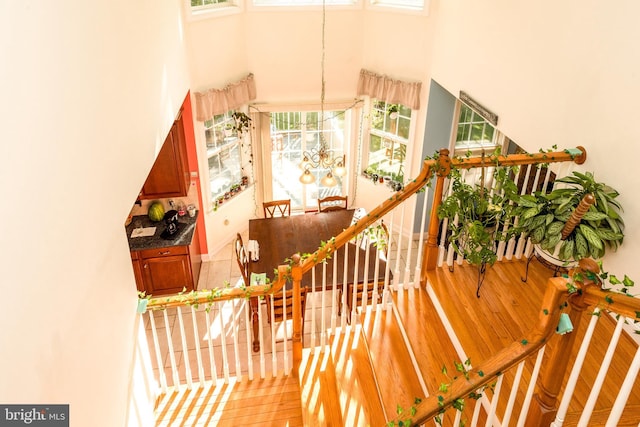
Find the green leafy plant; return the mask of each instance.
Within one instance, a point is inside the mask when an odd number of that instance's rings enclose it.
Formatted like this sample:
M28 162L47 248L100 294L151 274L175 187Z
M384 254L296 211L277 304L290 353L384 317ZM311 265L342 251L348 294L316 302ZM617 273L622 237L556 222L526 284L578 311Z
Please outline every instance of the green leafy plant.
M235 111L231 114L236 124L232 128L240 134L250 131L251 123L252 119L246 114L242 112Z
M495 243L499 240L506 240L510 235L501 232L500 226L513 216L514 205L510 202L517 193L517 188L511 177L510 168L496 167L493 174L496 185L492 191L484 187L482 178L480 184L472 185L463 181L459 170L452 169L450 176L452 180L452 193L446 197L438 208L438 215L440 219L448 219L447 229L450 234L448 239L455 251L470 263L477 266L492 265L496 262Z
M556 183L562 183L567 185L556 189L547 194L539 192L518 197L518 208L516 214L520 219L516 232L521 232L530 237L532 242L544 250L555 254L558 258L567 261L591 257L598 259L603 257L607 248L616 250L622 242L624 235L624 223L621 215L622 207L616 198L620 195L616 190L602 182L597 182L592 172L580 173L574 171L572 175L556 180ZM590 193L595 200L576 226L566 238L562 239L562 231L565 225L584 197Z

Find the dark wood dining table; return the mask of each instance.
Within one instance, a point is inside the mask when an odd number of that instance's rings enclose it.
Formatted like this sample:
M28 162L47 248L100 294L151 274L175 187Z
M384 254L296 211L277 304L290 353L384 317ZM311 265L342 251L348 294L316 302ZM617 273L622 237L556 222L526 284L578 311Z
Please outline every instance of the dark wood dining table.
M255 219L249 221L249 239L258 241L259 248L259 260L249 262L249 273L266 273L268 278L273 279L275 275L274 271L278 265L286 264L286 260L296 253L302 254L315 252L320 246L322 241L326 241L336 236L351 225L355 210L350 209L325 212L318 212L282 217ZM351 244L348 250L347 275L347 284L354 283L355 263L356 251L359 257L357 283L364 283L365 261L366 251L361 247ZM333 264L337 263L336 285L340 286L344 284L344 251L341 247L327 262L326 290L333 287ZM378 256L375 247L371 247L368 261L367 278L369 282L374 281L375 264L378 263L378 281L383 280L387 266L386 259ZM252 304L252 319L254 334L254 352L259 348L258 320L257 316L258 304L257 298ZM316 277L315 290L319 291L323 290L322 275L322 264L316 267ZM312 276L310 272L303 275L301 286L312 290Z

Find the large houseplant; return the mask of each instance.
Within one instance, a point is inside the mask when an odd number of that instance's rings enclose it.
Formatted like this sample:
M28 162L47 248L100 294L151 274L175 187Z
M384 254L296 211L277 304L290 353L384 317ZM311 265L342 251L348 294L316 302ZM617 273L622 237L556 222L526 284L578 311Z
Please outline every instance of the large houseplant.
M455 252L466 259L469 263L478 267L478 293L484 279L487 267L492 265L497 261L496 248L496 241L507 240L511 235L511 231L505 232L503 225L513 216L514 206L511 201L517 197L517 188L511 177L511 168L505 167L495 167L493 171L494 189L485 188L485 169L482 170L479 182L472 184L465 182L459 170L452 169L450 174L451 184L451 192L442 202L438 209L439 220L447 219L446 231L448 235L448 240Z
M517 230L531 237L531 241L543 250L553 254L557 258L564 261L571 261L591 257L597 259L603 257L607 248L616 249L622 243L624 235L624 223L621 216L622 207L617 198L619 194L616 190L602 182L597 182L593 174L589 172L583 173L573 172L573 174L554 181L566 185L555 189L547 194L538 191L532 195L525 195L518 198L518 207L515 214L519 216ZM584 199L583 206L587 209L583 216L573 214ZM575 227L564 227L573 215L576 220Z

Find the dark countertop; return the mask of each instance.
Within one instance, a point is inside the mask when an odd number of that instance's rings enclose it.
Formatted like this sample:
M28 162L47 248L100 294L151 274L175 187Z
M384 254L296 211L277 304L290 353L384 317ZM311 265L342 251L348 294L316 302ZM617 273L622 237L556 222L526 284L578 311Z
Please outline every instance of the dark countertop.
M192 219L188 214L178 218L178 231L174 238L168 239L162 238L161 235L166 228L164 221L152 222L147 215L142 215L134 216L130 224L125 227L129 245L131 251L137 251L142 250L176 246L189 246L192 242L196 223L199 213L199 210ZM156 227L154 236L136 237L132 238L131 234L138 224L144 227Z

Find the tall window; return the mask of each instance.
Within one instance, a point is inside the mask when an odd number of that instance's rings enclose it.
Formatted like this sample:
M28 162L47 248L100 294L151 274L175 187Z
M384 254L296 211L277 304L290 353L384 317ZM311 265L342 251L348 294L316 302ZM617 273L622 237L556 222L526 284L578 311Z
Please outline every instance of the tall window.
M302 184L299 180L302 171L300 167L304 154L318 148L320 144L320 112L316 111L301 112L277 112L271 113L271 134L272 150L271 163L273 199L291 199L292 208L306 210L317 206L317 198L332 195L342 195L342 179L337 177L338 185L331 187L322 186L321 179L327 174L328 169L317 167L311 167L310 172L314 174L316 179L313 184ZM325 111L325 118L322 124L323 137L332 156L342 156L346 149L345 136L345 111Z
M455 149L457 153L469 152L474 153L482 150L491 151L499 144L497 140L498 134L494 126L465 104L461 102L456 136Z
M211 194L211 200L214 201L221 197L235 185L240 183L242 176L242 138L234 131L233 126L235 122L231 115L231 112L215 116L211 119L204 122Z
M368 148L368 158L366 164L366 168L369 173L374 173L382 177L387 177L398 182L404 183L405 164L411 121L411 109L400 104L391 104L383 101L373 100L371 110L371 121Z

